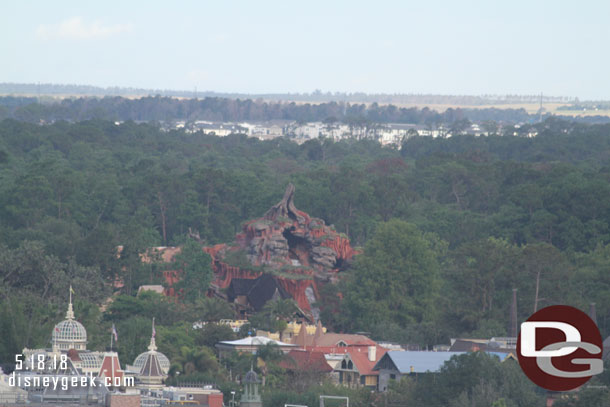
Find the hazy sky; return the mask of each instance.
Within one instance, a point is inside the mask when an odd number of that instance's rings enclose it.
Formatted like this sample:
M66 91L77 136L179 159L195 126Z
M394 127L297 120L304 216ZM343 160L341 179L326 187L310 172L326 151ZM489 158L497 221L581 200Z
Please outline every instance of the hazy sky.
M476 94L544 94L560 96L577 96L583 99L610 99L610 1L454 1L334 1L292 0L206 1L27 1L5 0L0 8L0 82L64 83L188 90L253 93L331 91L401 93Z

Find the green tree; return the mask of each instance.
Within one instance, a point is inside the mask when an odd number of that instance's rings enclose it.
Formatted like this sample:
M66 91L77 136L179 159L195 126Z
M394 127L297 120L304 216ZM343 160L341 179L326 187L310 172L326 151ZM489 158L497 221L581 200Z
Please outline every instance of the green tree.
M149 320L154 317L159 324L166 325L170 325L177 321L183 313L182 307L166 297L160 294L150 291L144 291L136 297L128 295L119 295L114 297L104 316L105 319L111 321L120 321L127 320L132 317L137 316L148 318Z
M452 265L447 271L445 278L448 284L448 290L452 294L446 297L448 313L447 323L459 322L459 328L469 331L478 329L481 322L486 318L496 318L500 320L508 313L506 305L510 299L511 288L519 287L513 276L517 268L518 256L520 252L519 248L504 240L493 238L489 238L464 244L452 252ZM503 330L495 335L499 336L507 332Z
M225 324L208 323L201 328L195 331L195 344L199 346L205 346L211 349L215 349L215 345L219 342L224 341L229 341L237 339L235 333L231 327Z
M605 245L599 244L595 249L587 253L574 253L574 261L575 269L571 281L572 281L571 288L578 297L578 304L582 310L586 310L591 302L596 303L597 322L604 338L610 334L610 275L607 270L610 270L610 245Z
M416 405L424 405L432 407L452 406L459 407L487 407L495 404L524 407L528 406L541 405L544 396L537 392L537 388L523 373L517 362L510 360L501 362L497 356L487 354L483 352L475 352L452 357L443 367L437 375L427 375L417 382L416 393Z
M172 366L169 373L173 376L178 372L182 375L191 375L198 372L211 374L211 376L218 372L219 366L213 351L206 347L200 348L190 348L186 346L181 346L179 355L172 360Z
M568 280L571 266L564 255L555 247L546 243L527 244L522 250L519 263L521 276L530 281L529 286L533 288L533 312L537 311L543 301L548 304L561 303L565 303L569 297L564 283Z
M220 321L222 319L232 319L235 313L231 305L226 301L216 298L202 297L197 299L191 304L186 304L187 308L186 314L189 321L195 322L199 321L214 322Z
M181 271L181 279L174 286L177 290L182 290L182 294L185 300L192 303L197 299L202 298L206 293L213 276L211 257L203 251L201 245L192 239L188 239L182 247L180 253L175 256L173 264L176 269Z
M353 323L353 328L367 330L380 321L390 321L402 326L419 322L436 320L438 313L437 306L440 284L439 252L435 248L433 242L422 233L415 225L399 220L393 220L378 225L374 236L368 241L363 254L358 257L355 267L349 271L349 279L344 293L345 297L344 308Z
M286 373L284 369L279 366L278 363L285 359L285 355L276 344L271 343L261 347L257 351L257 364L260 368L262 376L263 386L278 387L283 385Z
M275 332L281 332L287 327L287 321L292 320L299 311L296 302L292 299L279 299L269 301L264 305L262 309L250 318L250 322L255 329L260 329Z

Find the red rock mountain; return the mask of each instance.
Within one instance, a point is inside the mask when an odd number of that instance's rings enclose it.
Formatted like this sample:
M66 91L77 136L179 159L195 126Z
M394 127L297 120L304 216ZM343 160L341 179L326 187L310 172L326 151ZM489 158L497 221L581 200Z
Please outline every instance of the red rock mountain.
M339 270L346 266L355 254L347 237L336 232L332 226L327 226L323 220L312 217L296 208L293 201L295 190L293 185L289 184L281 201L268 210L262 218L249 221L244 224L242 232L237 234L233 244L222 244L204 248L212 257L215 277L212 283L212 288L216 294L256 310L271 298L293 298L304 313L312 319L317 319L317 311L312 306L318 296L318 285L334 280Z

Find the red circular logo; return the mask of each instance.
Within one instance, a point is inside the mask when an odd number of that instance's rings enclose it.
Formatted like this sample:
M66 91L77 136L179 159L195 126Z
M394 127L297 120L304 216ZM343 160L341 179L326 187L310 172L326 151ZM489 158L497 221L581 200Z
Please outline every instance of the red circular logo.
M581 386L589 380L593 375L601 373L603 366L602 358L603 342L598 327L588 315L574 307L559 305L544 308L533 314L526 322L522 323L517 342L517 352L520 366L529 379L542 388L553 391L568 391Z

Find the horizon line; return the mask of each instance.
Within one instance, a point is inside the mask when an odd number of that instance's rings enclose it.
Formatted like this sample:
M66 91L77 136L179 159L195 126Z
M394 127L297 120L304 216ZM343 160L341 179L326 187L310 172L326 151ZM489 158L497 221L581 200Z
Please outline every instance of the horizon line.
M386 98L397 97L435 97L480 99L481 102L499 102L512 103L517 102L524 103L524 99L531 103L544 102L566 103L604 101L604 99L596 100L582 100L574 96L564 96L547 95L543 93L529 94L493 93L471 94L417 93L407 93L403 92L389 93L381 92L371 93L356 91L352 92L344 91L325 91L318 89L308 92L269 92L255 93L209 90L198 90L196 86L192 90L163 88L149 88L130 86L103 86L86 84L42 82L0 82L0 94L7 95L22 93L36 95L40 94L51 95L59 95L67 93L71 95L96 96L102 95L107 96L138 95L154 96L164 94L163 96L183 96L188 95L194 97L209 95L220 96L258 98L265 97L305 97L323 99L330 97L364 97L368 98L381 97ZM59 90L41 92L40 87L56 87L75 88L63 92ZM15 87L26 88L21 90L8 90Z

